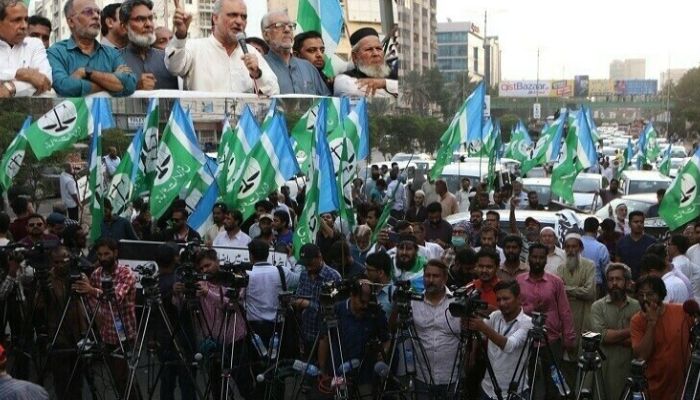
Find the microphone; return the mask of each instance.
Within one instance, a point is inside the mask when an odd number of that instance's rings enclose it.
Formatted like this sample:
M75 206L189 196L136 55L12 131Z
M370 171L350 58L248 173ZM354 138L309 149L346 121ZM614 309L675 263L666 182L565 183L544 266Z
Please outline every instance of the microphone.
M397 385L398 388L403 389L403 385L395 376L391 374L390 368L384 361L380 361L374 364L374 371L376 375L382 379L382 381L386 380L390 380L393 384Z
M686 300L683 304L683 308L684 312L690 315L695 318L700 318L700 305L693 299L688 299L690 300Z
M244 32L240 32L236 34L236 39L244 54L248 54L248 50L246 40L246 35Z
M347 361L341 365L338 371L340 373L346 373L350 372L354 369L358 368L360 365L360 360L356 359L352 359Z

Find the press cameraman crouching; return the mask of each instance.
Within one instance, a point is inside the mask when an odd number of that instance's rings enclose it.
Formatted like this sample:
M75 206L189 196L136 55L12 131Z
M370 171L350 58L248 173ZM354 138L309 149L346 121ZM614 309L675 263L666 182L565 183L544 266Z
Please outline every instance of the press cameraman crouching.
M100 336L105 345L105 350L109 353L121 348L120 343L128 348L132 348L137 331L135 308L136 291L135 287L136 281L130 267L118 265L118 244L113 238L101 238L95 245L96 254L100 266L92 273L89 279L83 274L83 278L72 284L72 289L81 294L87 295L91 310L96 310L96 320L99 327ZM114 376L118 393L124 393L128 377L128 365L125 357L108 357L107 361ZM109 300L114 306L114 314L110 311ZM103 296L103 287L104 293L108 297Z
M532 327L531 318L524 313L520 301L520 286L515 280L498 282L494 288L499 309L490 314L489 319L485 320L477 317L470 318L468 326L470 330L478 331L485 335L488 340L488 357L493 369L494 375L503 394L507 393L515 369L518 363L518 359L526 342L529 329ZM491 400L497 398L491 379L488 375L483 380L481 386L482 391L481 400ZM516 393L527 398L527 371L521 381Z

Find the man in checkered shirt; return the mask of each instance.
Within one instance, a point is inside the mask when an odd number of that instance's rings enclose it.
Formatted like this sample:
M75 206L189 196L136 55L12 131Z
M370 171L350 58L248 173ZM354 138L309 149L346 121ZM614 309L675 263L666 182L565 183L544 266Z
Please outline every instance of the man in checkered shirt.
M135 311L136 290L135 288L136 280L129 267L117 265L118 253L118 245L116 241L110 238L102 238L95 245L96 254L100 265L92 274L88 280L87 276L73 285L75 291L86 296L92 310L98 307L96 318L100 335L105 345L106 351L110 353L120 348L120 340L107 300L103 295L102 284L103 278L108 277L112 278L114 295L112 302L116 319L121 321L126 339L123 343L125 350L132 348L137 332L137 327ZM124 357L108 357L108 362L114 376L119 393L124 393L128 376L128 365Z

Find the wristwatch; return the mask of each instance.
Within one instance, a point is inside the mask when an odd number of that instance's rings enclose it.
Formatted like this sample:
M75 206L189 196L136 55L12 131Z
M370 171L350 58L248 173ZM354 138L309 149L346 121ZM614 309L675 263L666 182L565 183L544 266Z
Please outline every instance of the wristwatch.
M90 67L85 67L85 78L88 80L92 79L91 78L91 74L93 73L93 69Z
M9 81L2 81L2 84L5 89L9 91L10 97L14 97L16 94L16 88L13 82Z

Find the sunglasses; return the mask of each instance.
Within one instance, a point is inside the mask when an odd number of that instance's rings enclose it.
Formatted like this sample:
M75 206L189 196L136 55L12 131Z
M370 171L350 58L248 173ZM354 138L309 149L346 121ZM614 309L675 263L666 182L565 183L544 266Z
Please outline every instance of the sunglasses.
M41 227L45 224L41 223L30 223L26 225L31 228L34 227Z
M89 7L85 8L77 13L86 17L99 16L100 16L101 13L101 9L96 7Z
M280 22L272 24L271 24L266 27L266 29L268 29L272 28L277 29L290 28L291 30L295 30L297 26L297 24L293 22L287 23Z

